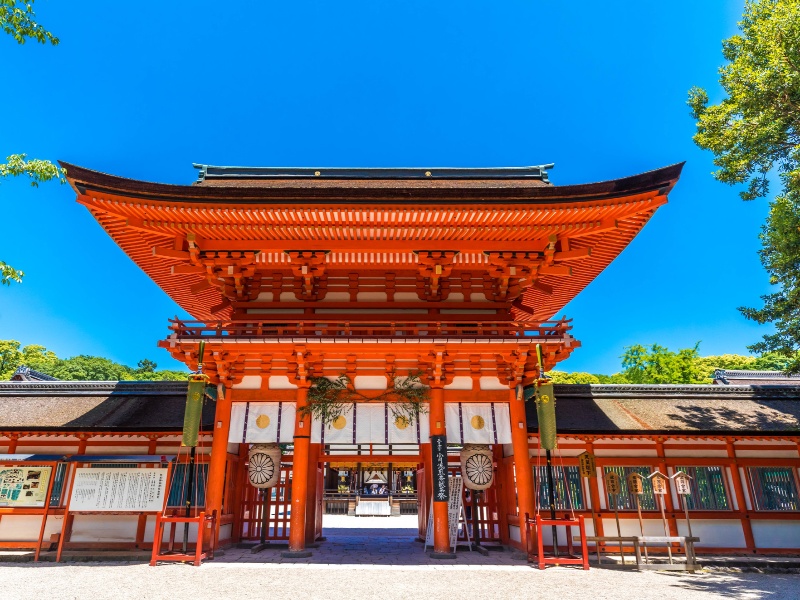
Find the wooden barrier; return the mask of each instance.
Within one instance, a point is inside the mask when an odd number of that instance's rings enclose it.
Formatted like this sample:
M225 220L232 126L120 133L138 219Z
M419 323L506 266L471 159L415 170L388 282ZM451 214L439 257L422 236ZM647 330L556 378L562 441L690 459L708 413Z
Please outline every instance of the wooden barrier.
M217 541L216 536L216 509L209 515L202 511L194 517L178 517L157 515L156 520L153 546L150 566L156 566L158 561L190 562L196 566L200 566L202 560L213 559ZM179 552L174 550L176 527L178 523L188 524L197 523L197 539L194 552ZM167 551L162 553L161 549L163 544L164 528L169 523L170 528ZM206 529L210 529L209 548L207 552L203 552L203 542Z

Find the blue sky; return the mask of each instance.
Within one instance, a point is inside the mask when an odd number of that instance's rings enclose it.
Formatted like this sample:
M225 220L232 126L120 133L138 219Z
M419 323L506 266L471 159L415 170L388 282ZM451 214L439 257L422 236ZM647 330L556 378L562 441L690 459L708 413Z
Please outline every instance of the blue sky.
M38 0L36 7L40 21L62 39L58 47L16 43L9 37L0 38L0 52L4 61L0 155L26 151L31 157L60 159L93 169L138 179L189 184L196 176L190 164L324 166L513 166L555 162L550 179L557 185L613 179L687 160L682 178L670 198L627 250L564 310L583 346L560 368L610 373L618 370L624 345L657 342L675 349L701 341L701 354L742 353L768 329L745 321L735 308L755 304L770 289L757 255L759 229L767 213L766 202L742 203L736 190L713 180L711 156L693 146L694 123L684 102L692 84L708 88L713 102L722 97L717 81L722 39L734 33L743 3L719 0L674 0L668 3L594 2L304 2L224 4L207 2L123 3ZM0 242L0 258L27 272L24 283L0 290L0 338L43 344L60 355L99 354L130 365L147 356L163 367L177 366L155 343L167 335L167 318L183 312L112 243L66 185L47 184L35 190L22 180L1 182L0 195L6 218Z

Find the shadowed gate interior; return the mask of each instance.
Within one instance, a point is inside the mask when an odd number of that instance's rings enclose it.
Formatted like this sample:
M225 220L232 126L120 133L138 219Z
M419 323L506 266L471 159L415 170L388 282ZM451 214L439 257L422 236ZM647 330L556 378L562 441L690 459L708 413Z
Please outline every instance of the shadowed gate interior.
M418 536L424 540L427 527L431 486L422 459L429 445L425 444L415 447L417 454L386 455L384 448L375 449L370 445L353 449L340 449L333 445L326 445L324 455L319 447L313 458L317 464L313 484L308 486L306 510L306 536L308 544L321 539L324 514L348 516L355 518L374 518L380 516L418 515ZM287 453L281 463L280 479L275 487L263 490L256 489L249 483L246 463L239 469L241 500L239 504L238 537L242 542L283 541L289 540L291 504L292 455ZM471 538L473 538L473 512L477 512L477 521L481 542L499 543L501 539L497 489L496 485L475 495L465 488L462 492L462 504ZM449 472L451 477L460 476L459 449L453 448L449 454ZM458 542L467 542L467 534L462 522L459 528Z

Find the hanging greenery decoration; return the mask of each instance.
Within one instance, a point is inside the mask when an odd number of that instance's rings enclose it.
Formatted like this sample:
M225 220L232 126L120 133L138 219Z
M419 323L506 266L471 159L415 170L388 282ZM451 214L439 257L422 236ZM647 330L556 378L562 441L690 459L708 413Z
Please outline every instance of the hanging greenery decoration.
M392 386L377 396L367 396L356 390L351 380L345 373L334 379L312 376L307 398L308 404L300 409L300 415L305 416L309 415L327 426L332 424L337 418L344 415L356 402L373 403L387 402L394 418L408 426L416 422L420 415L427 412L426 404L429 400L429 388L422 383L420 373L412 373L405 377L398 377L391 373Z

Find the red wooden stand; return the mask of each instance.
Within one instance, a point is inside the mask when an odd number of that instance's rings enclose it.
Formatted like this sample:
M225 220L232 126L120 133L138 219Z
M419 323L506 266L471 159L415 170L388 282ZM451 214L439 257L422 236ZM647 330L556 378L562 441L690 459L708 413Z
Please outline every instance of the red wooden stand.
M572 518L552 519L539 516L532 518L526 512L527 544L528 558L529 562L537 562L539 569L545 569L547 564L564 565L581 565L584 570L589 570L589 557L583 515ZM550 527L566 527L567 555L545 555L542 535L544 530ZM579 527L581 546L581 556L574 555L571 531L571 527ZM532 541L535 536L538 552L533 552ZM536 531L531 535L532 530Z
M156 566L158 561L190 562L199 567L203 559L213 559L216 545L216 509L209 515L202 511L194 517L182 517L157 515L156 520L153 546L150 566ZM174 551L176 527L178 523L197 523L197 538L194 553ZM168 547L166 552L162 552L164 528L166 524L170 524L170 531L168 539ZM207 552L203 552L203 542L205 530L210 528L211 533L209 537L209 548Z

